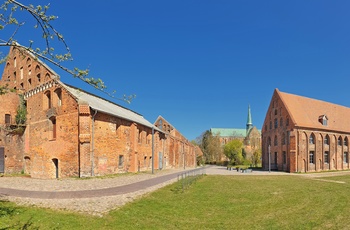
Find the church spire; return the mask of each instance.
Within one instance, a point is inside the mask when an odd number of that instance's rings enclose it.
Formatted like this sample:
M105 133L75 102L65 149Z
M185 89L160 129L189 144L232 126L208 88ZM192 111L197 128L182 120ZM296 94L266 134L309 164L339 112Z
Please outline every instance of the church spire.
M246 134L247 136L250 130L251 128L252 130L253 126L251 114L250 105L248 105L248 115L246 127Z

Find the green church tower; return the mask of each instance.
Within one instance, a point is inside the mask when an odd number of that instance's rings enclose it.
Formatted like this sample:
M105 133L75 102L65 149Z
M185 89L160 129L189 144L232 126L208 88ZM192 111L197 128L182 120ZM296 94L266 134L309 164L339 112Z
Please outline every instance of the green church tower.
M248 105L248 115L246 127L246 136L248 136L248 134L253 127L252 119L251 114L250 105Z

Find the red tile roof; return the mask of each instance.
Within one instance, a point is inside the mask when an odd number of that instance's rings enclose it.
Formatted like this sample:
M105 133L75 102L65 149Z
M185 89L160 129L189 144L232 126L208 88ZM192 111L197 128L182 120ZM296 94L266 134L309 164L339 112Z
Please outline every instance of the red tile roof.
M350 108L343 106L319 100L291 94L282 92L277 89L276 88L276 92L279 96L284 104L286 108L289 112L292 121L296 126L301 127L312 128L345 132L350 132ZM324 126L319 120L321 115L325 115L328 119L327 126Z

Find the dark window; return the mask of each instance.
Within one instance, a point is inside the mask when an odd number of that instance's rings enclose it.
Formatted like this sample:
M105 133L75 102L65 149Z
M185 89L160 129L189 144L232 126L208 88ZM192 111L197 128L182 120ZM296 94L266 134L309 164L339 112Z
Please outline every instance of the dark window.
M282 145L285 145L286 143L286 138L285 133L282 133Z
M327 134L324 139L324 143L325 145L329 145L329 137Z
M123 167L124 163L124 155L119 155L119 159L118 166L119 168Z
M278 145L278 141L277 136L275 136L274 141L274 146L277 146Z
M270 131L272 128L272 121L270 121L269 125Z
M286 151L283 151L283 164L286 164L287 159L286 155Z
M340 136L337 141L337 143L340 147L342 144L342 140Z
M56 126L57 128L56 123L56 117L55 119L54 117L50 119L52 123L52 139L56 139L57 133Z
M344 142L344 146L348 146L348 139L349 138L345 137Z
M287 118L286 122L286 126L289 126L289 118Z
M276 129L278 126L278 120L279 119L275 118L274 123L274 128Z
M11 115L9 114L5 114L5 124L9 125L10 123L11 125Z
M283 118L280 118L280 127L284 126L283 125Z

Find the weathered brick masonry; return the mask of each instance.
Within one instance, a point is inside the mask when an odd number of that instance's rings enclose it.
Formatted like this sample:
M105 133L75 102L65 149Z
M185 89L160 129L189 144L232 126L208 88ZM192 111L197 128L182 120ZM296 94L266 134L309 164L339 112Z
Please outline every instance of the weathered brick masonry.
M161 169L171 167L194 167L196 163L196 156L202 154L199 148L193 145L182 136L173 126L171 130L164 129L150 123L139 114L108 101L60 82L58 75L46 65L28 53L19 52L17 48L11 48L0 84L5 85L14 91L1 96L0 121L1 130L0 135L0 172L3 161L3 172L9 173L22 171L36 178L47 178L81 176L79 177L150 170L153 164L153 169ZM17 126L14 121L20 101L20 95L24 96L27 112L24 132L20 133L13 132ZM2 157L1 151L5 152Z

